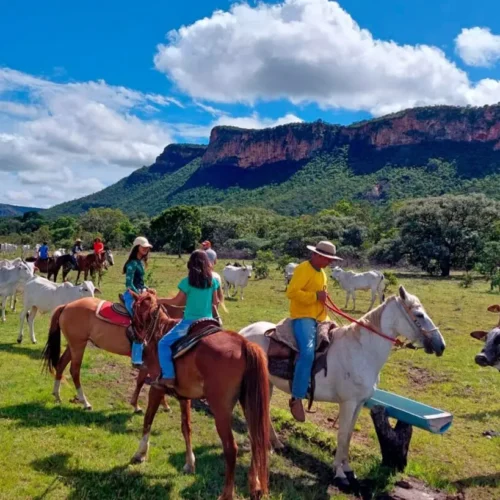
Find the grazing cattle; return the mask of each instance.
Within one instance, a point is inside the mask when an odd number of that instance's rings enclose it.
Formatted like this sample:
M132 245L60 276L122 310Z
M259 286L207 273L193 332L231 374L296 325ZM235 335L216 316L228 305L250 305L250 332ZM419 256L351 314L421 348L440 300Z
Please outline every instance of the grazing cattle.
M238 289L239 287L240 291L240 296L243 301L243 289L248 285L248 279L251 277L252 267L253 266L247 265L241 267L227 266L223 269L224 287L225 292L229 298L229 291L230 287L234 287L234 292L233 297L237 295Z
M297 263L290 263L285 266L284 272L285 284L285 289L286 291L287 287L291 280L295 269L298 265Z
M61 284L56 284L42 277L37 277L28 281L24 287L24 305L23 310L20 315L20 332L17 340L20 344L23 339L23 335L24 319L27 318L32 342L36 343L34 328L34 320L38 311L45 313L53 311L58 306L67 304L84 297L94 297L94 293L100 293L99 289L95 287L91 281L84 281L81 285L76 286L68 282Z
M15 252L17 250L18 246L14 244L6 243L0 243L0 252L9 253Z
M484 331L475 331L471 333L472 337L478 340L484 341L485 343L484 347L480 353L475 356L475 362L482 367L493 367L500 371L500 320L498 325L488 332ZM488 311L498 313L500 313L500 305L493 305L488 307Z
M27 262L19 257L10 261L8 260L0 260L0 268L8 268L15 267L15 265L19 263L24 262L33 270L33 273L38 270L33 262ZM14 293L11 297L10 308L12 311L16 311L17 297L17 293L22 292L24 283L20 282L18 285Z
M0 297L2 297L2 321L5 321L5 309L7 298L16 294L16 290L25 283L34 277L34 268L27 263L23 262L18 262L17 264L11 267L5 267L0 269Z
M371 271L360 273L355 273L352 271L344 271L338 266L332 269L332 276L346 293L346 300L345 309L348 305L349 297L352 297L354 310L356 307L356 300L355 291L358 290L371 291L371 302L368 310L371 310L375 302L377 293L381 304L384 300L385 280L383 274L378 271Z

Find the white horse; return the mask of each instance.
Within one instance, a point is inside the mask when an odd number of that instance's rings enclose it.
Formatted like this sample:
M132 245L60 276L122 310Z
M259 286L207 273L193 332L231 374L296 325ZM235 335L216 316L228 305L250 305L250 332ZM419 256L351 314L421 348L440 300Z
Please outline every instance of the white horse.
M392 342L354 323L337 329L327 355L328 368L326 377L323 370L316 375L315 400L339 403L339 429L337 439L337 450L333 464L336 480L346 487L349 483L346 474L353 476L348 460L349 445L357 418L365 402L372 396L379 378L379 374L391 351ZM427 314L417 297L407 293L404 287L399 288L399 297L391 297L378 307L362 317L361 321L395 340L400 335L405 337L413 343L424 347L426 353L441 356L445 348L445 342L439 330ZM266 322L260 322L249 325L239 332L242 336L262 347L267 354L270 339L263 334L276 325ZM274 385L284 392L290 393L289 381L270 375L271 393ZM271 424L271 441L274 448L279 450L282 446Z

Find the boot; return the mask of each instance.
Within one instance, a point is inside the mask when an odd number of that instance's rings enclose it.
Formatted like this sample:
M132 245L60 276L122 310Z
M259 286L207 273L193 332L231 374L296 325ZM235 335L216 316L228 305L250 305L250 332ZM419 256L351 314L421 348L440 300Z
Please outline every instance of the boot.
M299 422L305 422L305 412L303 406L302 400L297 398L291 398L289 402L289 405L291 413L295 420Z
M159 376L159 378L155 380L152 384L152 386L158 387L164 389L174 389L175 387L175 378L160 378Z

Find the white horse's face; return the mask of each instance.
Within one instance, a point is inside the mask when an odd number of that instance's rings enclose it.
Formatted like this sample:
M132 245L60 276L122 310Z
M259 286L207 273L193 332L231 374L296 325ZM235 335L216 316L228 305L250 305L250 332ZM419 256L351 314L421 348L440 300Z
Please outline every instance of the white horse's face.
M427 313L417 297L410 294L401 286L399 290L399 296L400 303L398 303L400 313L397 317L395 328L397 333L405 337L416 345L424 347L426 353L441 356L445 350L446 344L439 330Z
M114 257L111 251L112 250L107 250L106 253L106 259L110 266L113 266L114 264Z

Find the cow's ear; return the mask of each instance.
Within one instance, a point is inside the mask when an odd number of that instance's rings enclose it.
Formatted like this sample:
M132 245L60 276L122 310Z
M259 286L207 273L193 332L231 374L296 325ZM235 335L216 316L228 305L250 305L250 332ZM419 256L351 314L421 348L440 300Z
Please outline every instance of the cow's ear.
M475 338L476 340L485 341L488 334L488 332L484 331L474 331L470 333L471 337Z

